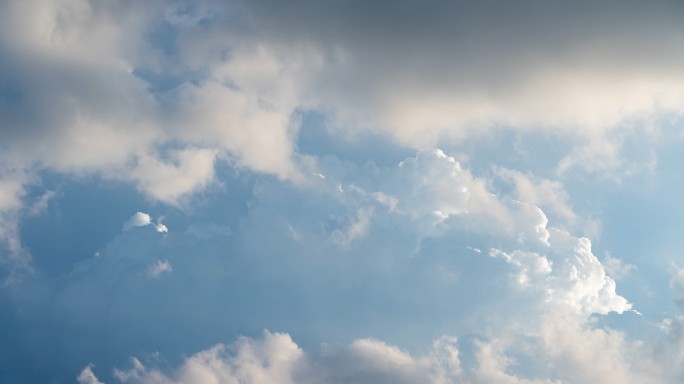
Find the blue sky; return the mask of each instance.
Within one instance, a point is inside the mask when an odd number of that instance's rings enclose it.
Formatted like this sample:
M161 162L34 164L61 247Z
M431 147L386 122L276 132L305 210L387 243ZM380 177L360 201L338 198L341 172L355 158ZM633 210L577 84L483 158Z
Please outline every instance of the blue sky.
M680 383L684 377L684 281L681 154L684 95L682 5L677 2L573 2L349 1L187 1L11 0L0 3L0 306L0 382L5 383L452 383L461 384Z

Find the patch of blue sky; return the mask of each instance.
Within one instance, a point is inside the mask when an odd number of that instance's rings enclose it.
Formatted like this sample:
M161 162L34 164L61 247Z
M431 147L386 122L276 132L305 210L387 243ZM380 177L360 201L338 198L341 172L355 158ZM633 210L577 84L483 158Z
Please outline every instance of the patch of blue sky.
M137 77L145 81L148 85L148 91L160 98L164 95L176 89L183 84L188 83L197 84L203 77L201 73L191 72L180 73L166 72L158 72L150 69L138 68L133 71L133 74Z
M22 87L19 86L8 79L0 79L0 107L3 107L4 105L21 104L24 94Z
M605 249L615 256L635 266L636 270L619 283L621 288L640 307L644 308L644 313L657 317L660 312L670 313L673 309L668 283L672 275L681 264L681 250L684 244L679 230L684 212L684 204L677 194L684 182L679 165L684 160L679 149L679 142L667 140L657 147L657 166L652 173L648 173L627 179L619 184L600 185L592 194L593 205L599 210L602 223L601 235L595 243L601 249Z
M100 247L120 231L123 222L139 209L150 210L150 205L156 205L155 209L159 209L159 205L150 202L127 183L105 180L95 175L85 176L77 178L65 178L63 174L45 171L40 174L41 183L29 189L24 199L35 203L48 192L54 192L53 196L47 200L44 210L26 214L20 222L20 236L24 245L32 255L35 267L41 272L53 277L62 275L70 271L75 263L93 257Z

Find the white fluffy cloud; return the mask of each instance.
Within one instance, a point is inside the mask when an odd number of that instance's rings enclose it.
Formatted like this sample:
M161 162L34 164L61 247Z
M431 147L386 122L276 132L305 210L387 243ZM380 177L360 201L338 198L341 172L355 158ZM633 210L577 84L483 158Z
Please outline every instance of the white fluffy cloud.
M460 374L460 364L454 338L444 338L436 340L432 354L420 357L414 357L394 346L372 339L360 339L345 347L339 348L327 347L317 354L307 354L296 345L288 334L265 332L261 339L241 338L230 346L220 344L191 356L172 372L164 372L154 367L146 367L137 358L132 358L132 367L125 370L116 370L114 376L122 383L148 384L155 383L245 383L256 384L279 383L375 383L452 383ZM89 365L78 375L82 383L98 382Z
M156 231L163 233L168 232L168 228L163 224L161 222L161 218L159 218L156 224L153 223L152 218L149 214L142 212L137 212L129 218L123 225L123 230L128 232L131 228L138 227L143 227L149 225L153 225Z
M93 369L93 365L89 365L84 368L79 374L77 378L79 384L103 384L102 382L98 380L92 369Z
M70 174L96 173L104 177L134 182L139 190L158 200L172 204L212 182L217 157L238 166L276 175L284 179L298 178L298 170L293 158L293 137L297 127L292 112L302 104L297 94L302 84L298 79L309 60L266 45L256 48L234 37L234 31L226 30L226 39L215 39L213 44L197 44L204 36L200 23L214 13L210 4L196 9L195 19L183 18L184 8L170 3L156 2L134 7L129 3L107 4L81 0L5 2L0 8L3 37L0 41L0 54L9 59L0 68L0 110L5 118L0 165L13 164L23 171L47 169ZM153 26L166 23L179 30L178 56L169 57L151 39ZM141 73L180 78L177 85L168 91L154 91L155 84L148 82ZM230 59L214 53L231 50ZM200 80L185 74L201 72Z
M136 358L131 358L131 368L114 370L116 382L135 384L188 383L246 383L253 384L278 383L317 383L338 384L347 383L466 384L550 384L599 382L609 384L622 384L636 382L647 384L677 382L678 369L671 369L667 366L682 356L669 357L664 361L659 359L657 352L642 343L627 340L620 332L602 330L557 319L545 318L541 325L542 333L534 336L510 335L488 340L480 339L473 341L472 352L473 359L464 366L461 360L458 339L446 336L438 338L426 354L415 356L397 347L375 339L358 339L343 347L324 344L318 352L304 352L288 334L264 331L262 337L257 339L241 337L231 345L219 344L188 357L177 367L161 367L152 362L146 365ZM79 375L79 383L100 383L89 364ZM520 359L529 362L522 368Z
M138 164L125 176L137 181L138 188L157 199L167 203L174 204L178 202L180 198L202 188L212 181L214 177L214 163L216 155L215 150L199 149L186 149L172 152L171 161L163 161L155 157L144 156L140 158Z
M152 219L150 215L142 212L137 212L129 218L123 225L123 231L127 231L134 227L139 227L149 225L152 223Z
M133 367L128 370L115 370L115 377L124 383L193 383L197 382L210 383L234 383L245 382L257 384L262 383L296 383L293 379L293 372L302 359L303 353L288 335L275 333L265 332L262 340L241 339L231 348L220 344L192 356L170 377L155 369L148 369L137 359L132 359Z

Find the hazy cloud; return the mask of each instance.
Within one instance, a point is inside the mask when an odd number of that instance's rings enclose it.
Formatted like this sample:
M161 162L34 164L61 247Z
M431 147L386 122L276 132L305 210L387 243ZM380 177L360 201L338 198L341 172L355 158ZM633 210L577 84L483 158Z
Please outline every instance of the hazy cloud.
M157 279L163 274L172 272L173 269L171 264L166 260L158 260L155 264L148 269L148 276L152 279Z

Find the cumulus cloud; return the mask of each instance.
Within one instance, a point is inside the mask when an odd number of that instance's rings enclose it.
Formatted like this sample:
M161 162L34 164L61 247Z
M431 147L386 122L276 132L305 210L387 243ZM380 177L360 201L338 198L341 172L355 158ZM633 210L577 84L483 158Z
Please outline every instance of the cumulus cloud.
M552 314L540 319L540 333L533 335L500 335L487 340L476 340L475 345L475 354L478 365L473 369L474 383L548 384L597 382L614 384L635 382L649 383L677 382L677 376L667 373L669 363L661 360L658 353L653 348L653 344L649 345L639 341L631 341L623 333L609 329L596 328L589 324L579 324L571 320L557 317Z
M178 4L161 2L133 8L128 4L102 4L85 0L31 1L21 3L6 3L1 6L3 36L16 35L16 39L0 38L0 52L9 59L0 68L0 110L8 122L3 126L2 163L13 163L21 170L47 169L69 174L97 173L107 178L131 181L143 192L154 198L171 204L207 185L214 179L214 164L218 155L235 165L277 175L284 179L297 177L297 168L293 160L293 112L301 103L297 95L299 72L309 70L296 65L309 61L294 60L285 68L289 56L266 45L258 49L235 38L216 40L211 44L195 44L197 38L203 39L201 23L222 12L221 7L210 3L190 8L190 14L184 17L184 8ZM179 32L178 54L170 58L153 38L155 25L165 25ZM170 89L159 90L156 78L178 79ZM231 58L212 55L217 51L232 51ZM158 150L170 145L174 148L165 154ZM205 73L200 79L189 74ZM226 30L227 36L236 33Z
M616 282L607 275L603 266L591 251L591 244L588 239L575 237L556 229L551 229L548 249L545 255L534 252L518 250L508 253L495 249L490 250L490 256L502 258L517 270L513 275L515 282L523 288L537 290L542 293L548 305L547 311L567 315L580 315L581 319L593 313L605 314L612 311L620 313L631 309L631 304L615 292Z
M116 369L114 375L121 383L183 383L206 382L234 383L243 382L255 384L278 383L408 383L451 383L461 374L455 339L446 337L436 340L432 353L426 356L414 357L396 347L374 339L360 339L345 347L326 347L320 353L306 354L287 334L265 331L260 339L242 337L232 345L220 344L191 356L171 372L166 372L154 367L146 367L137 358L132 358L132 367L124 370ZM88 365L80 375L97 380Z
M632 308L627 300L615 292L616 284L614 280L607 275L602 264L592 253L590 240L586 238L578 238L559 230L552 230L550 239L555 266L561 272L556 281L563 289L552 289L554 297L551 301L569 304L577 311L586 315L593 313L601 313L605 314L611 311L621 313Z
M79 384L103 384L102 382L98 380L92 369L93 369L93 365L92 364L87 366L78 374L77 379Z
M505 355L501 343L495 342L487 342L479 341L475 343L477 348L476 357L478 366L475 372L475 378L474 382L479 383L529 384L550 384L559 382L544 379L536 380L531 380L517 376L507 372L514 361L510 356Z
M163 161L155 157L145 156L140 158L138 163L127 176L137 181L139 188L158 200L172 204L178 202L181 197L191 193L207 185L214 177L214 163L216 154L215 150L199 149L185 149L178 151L174 151L171 155L171 161Z
M429 351L422 355L413 355L397 347L375 339L358 339L346 346L323 345L319 351L303 351L288 334L265 331L260 338L241 337L231 345L219 344L188 357L177 367L165 367L153 362L145 364L136 358L131 358L130 368L113 370L117 382L134 384L207 382L230 383L244 382L253 384L270 383L398 383L415 384L424 383L447 384L462 383L485 384L497 383L514 384L551 384L597 382L615 384L635 382L651 384L676 381L676 374L667 373L667 363L660 361L654 351L637 342L628 341L621 333L593 328L555 319L543 319L541 335L530 336L510 335L487 340L479 339L472 342L472 359L464 365L461 361L459 348L465 347L455 337L443 336L436 340ZM86 366L79 377L86 377L91 380L83 383L98 382L90 366ZM521 359L527 359L527 365L520 370Z
M114 375L121 383L182 383L205 382L235 383L240 382L257 383L295 383L293 376L294 372L303 362L303 353L287 334L265 332L261 340L240 338L232 347L220 344L189 357L174 373L169 376L155 368L147 368L137 358L132 358L132 368L124 370L116 370Z
M152 218L149 214L142 212L137 212L129 218L123 225L123 231L128 231L135 227L143 227L149 225L153 225L153 226L157 232L164 233L168 232L168 228L163 224L161 222L161 217L156 224L153 223Z
M127 220L123 225L123 231L127 231L134 227L139 227L149 225L152 223L152 219L150 215L142 212L137 212Z
M161 233L165 233L169 231L168 230L167 226L161 223L161 220L158 220L157 224L154 225L156 231Z

